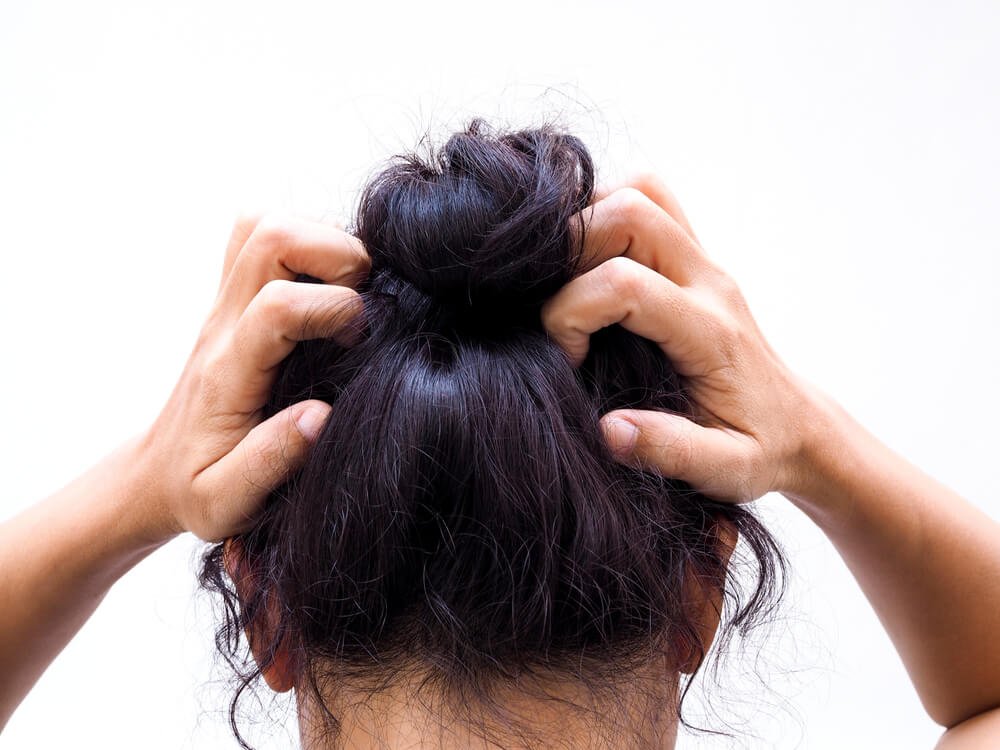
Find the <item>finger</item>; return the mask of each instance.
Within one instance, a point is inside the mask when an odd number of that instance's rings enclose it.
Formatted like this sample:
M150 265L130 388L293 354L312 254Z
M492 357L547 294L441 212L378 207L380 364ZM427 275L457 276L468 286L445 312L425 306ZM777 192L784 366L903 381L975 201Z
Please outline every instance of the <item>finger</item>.
M293 280L300 274L307 274L327 282L347 286L355 286L367 273L370 267L370 259L360 240L327 224L294 218L265 217L258 222L235 259L232 269L222 291L221 306L235 316L239 315L267 282L273 279Z
M331 407L322 401L308 400L291 406L254 427L230 452L196 476L193 488L205 504L200 518L188 529L207 541L217 541L249 529L269 493L277 487L294 471L303 465L310 449L318 437L330 414Z
M220 282L220 292L231 272L237 257L264 216L260 213L249 213L239 216L235 222L226 248L222 274ZM339 219L328 220L323 222L341 231L345 231L345 224Z
M711 343L715 342L713 317L692 294L644 265L626 257L616 257L573 279L542 305L541 321L549 336L566 352L575 367L586 359L591 334L612 324L617 324L660 345L681 375L695 375L714 366L716 354Z
M586 271L613 257L625 255L672 279L676 283L686 286L708 275L713 267L706 255L678 222L643 193L634 188L628 187L616 191L583 211L583 240L581 268ZM574 232L580 232L579 222L570 222Z
M697 490L713 498L735 502L748 502L755 499L745 479L751 445L735 432L713 427L703 427L684 417L659 411L628 409L609 412L601 418L601 426L612 453L622 462L672 478L688 482Z
M687 233L700 246L694 231L679 202L664 180L654 173L650 172L640 172L620 181L603 183L594 190L594 201L608 197L611 193L624 188L629 187L639 190L670 215Z
M219 291L223 289L238 255L261 219L261 214L246 214L238 217L234 224L226 249Z
M291 353L297 342L317 338L332 338L347 346L356 342L361 333L360 325L363 306L361 297L355 290L337 285L297 282L281 279L269 281L250 303L236 325L232 341L232 371L244 378L245 392L255 393L270 386L274 368Z

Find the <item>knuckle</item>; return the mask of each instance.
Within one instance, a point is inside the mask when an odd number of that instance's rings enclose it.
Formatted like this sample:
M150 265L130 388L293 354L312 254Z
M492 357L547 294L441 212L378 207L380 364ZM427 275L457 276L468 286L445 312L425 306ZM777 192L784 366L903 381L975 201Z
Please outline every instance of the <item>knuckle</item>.
M641 218L649 208L650 200L643 192L635 187L629 186L616 191L614 198L614 207L619 216L627 222L632 222Z
M257 319L258 323L262 320L276 327L280 327L288 322L294 316L295 288L294 282L283 279L272 279L265 284L255 297L251 304L252 309L252 317Z
M724 271L717 269L714 272L714 287L720 296L731 305L742 308L746 304L741 290L734 278Z
M724 314L719 316L716 321L717 328L720 339L731 344L737 344L742 337L742 325L730 315Z
M206 350L201 359L201 366L200 370L205 373L215 373L221 371L225 366L229 353L233 348L233 343L232 336L227 336L217 341L210 349Z
M294 282L284 279L271 279L264 284L257 296L261 310L266 314L283 314L291 305L295 296L295 287Z
M596 210L596 203L592 203L575 214L571 216L568 225L570 234L574 241L578 242L584 239L593 222Z
M544 329L554 336L563 338L572 328L572 321L574 309L572 305L567 305L564 300L560 298L543 306L540 312L540 319Z
M264 215L258 212L240 212L237 216L233 224L233 234L245 237L250 236L257 227Z
M218 348L205 355L201 362L201 366L195 374L193 384L194 391L199 394L205 404L212 404L217 403L224 397L230 377L232 357L232 351L235 346L231 343L226 349Z
M252 236L253 245L264 252L273 252L289 243L294 233L290 218L279 214L267 214L260 218L255 227Z
M730 363L736 362L743 358L743 354L746 346L747 332L744 326L738 320L727 314L716 318L715 325L719 351L722 355L725 362Z
M623 256L616 256L600 264L600 276L609 293L615 295L632 297L642 292L644 281L639 264Z
M572 297L560 293L546 302L541 309L540 316L543 327L553 343L565 351L576 364L582 361L587 351L589 342L589 334L585 332L588 327L584 319L580 305L581 300L574 301Z
M217 341L225 336L227 325L221 318L218 308L214 308L198 334L193 350L194 353L199 353L211 350L215 346Z
M651 170L645 169L633 172L626 183L648 196L652 193L659 192L665 190L665 182L658 174Z
M540 321L544 329L554 332L559 330L559 320L557 316L559 303L561 299L558 294L544 301L539 311Z

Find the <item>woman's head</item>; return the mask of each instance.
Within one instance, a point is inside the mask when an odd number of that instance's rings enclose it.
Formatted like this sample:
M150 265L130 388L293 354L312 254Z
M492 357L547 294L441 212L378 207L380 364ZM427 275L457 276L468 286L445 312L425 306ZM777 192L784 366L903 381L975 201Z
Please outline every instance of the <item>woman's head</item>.
M303 341L283 364L264 417L309 397L328 401L334 408L306 464L275 492L253 530L206 553L201 580L228 604L218 643L248 684L265 672L276 687L297 686L336 732L340 691L372 695L399 685L432 694L452 719L503 711L513 690L563 681L610 700L645 675L668 686L673 675L698 669L715 628L723 590L732 608L725 627L743 627L770 606L782 560L772 537L744 507L713 502L681 483L616 462L603 440L597 419L612 408L640 408L692 413L682 383L656 345L614 325L593 336L587 360L577 369L541 328L539 307L580 268L585 226L580 212L593 200L594 165L582 141L551 126L499 134L477 120L428 155L398 157L367 184L353 229L372 257L371 272L358 289L365 303L364 332L351 347L329 340ZM725 577L736 531L758 573L749 592ZM253 634L256 667L237 661L242 631Z

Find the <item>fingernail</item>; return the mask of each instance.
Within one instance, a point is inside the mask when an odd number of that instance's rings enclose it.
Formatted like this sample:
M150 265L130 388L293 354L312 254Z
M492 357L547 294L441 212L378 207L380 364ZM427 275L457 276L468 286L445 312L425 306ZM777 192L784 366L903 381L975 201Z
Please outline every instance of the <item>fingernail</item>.
M606 440L613 453L621 459L631 454L638 440L639 432L637 426L627 420L612 417L602 422Z
M314 407L304 410L298 417L296 421L298 427L300 431L309 441L313 441L317 438L325 423L329 413L328 409Z

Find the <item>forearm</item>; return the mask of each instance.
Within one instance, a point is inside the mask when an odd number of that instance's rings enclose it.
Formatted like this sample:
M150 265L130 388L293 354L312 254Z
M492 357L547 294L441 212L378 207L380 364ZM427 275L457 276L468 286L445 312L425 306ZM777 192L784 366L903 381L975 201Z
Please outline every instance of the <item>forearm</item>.
M0 724L1 728L43 672L87 620L113 584L134 565L169 538L155 518L158 510L150 501L141 471L140 438L136 437L120 446L83 474L41 502L0 525L0 653Z
M1000 646L994 637L1000 622L1000 524L885 446L829 399L818 395L813 439L809 442L802 481L795 491L784 493L823 529L855 576L891 638L930 716L944 726L952 726L980 712L1000 705Z
M311 446L329 417L330 405L316 399L301 401L261 421L278 365L299 340L333 338L352 342L360 333L361 296L352 288L367 274L371 261L358 239L323 223L272 219L238 221L226 252L220 293L168 402L150 428L121 445L84 474L37 505L0 525L0 729L46 668L92 614L114 582L149 553L177 534L189 531L207 541L219 541L249 529L270 493L307 459ZM300 273L328 283L293 283Z

